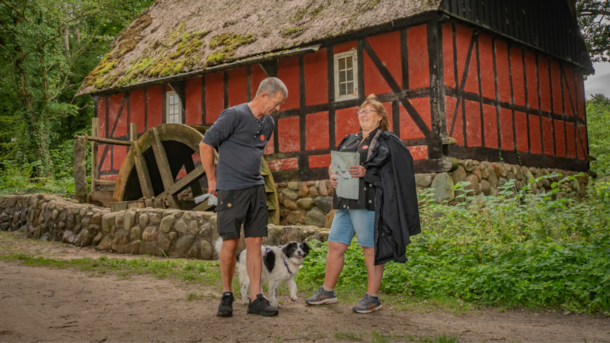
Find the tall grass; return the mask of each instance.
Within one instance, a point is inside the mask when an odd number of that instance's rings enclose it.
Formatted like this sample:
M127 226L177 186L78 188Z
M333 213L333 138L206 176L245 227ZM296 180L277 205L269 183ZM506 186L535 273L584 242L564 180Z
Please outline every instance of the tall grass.
M491 306L536 308L543 307L560 308L568 312L610 313L610 182L599 182L590 186L586 200L578 201L566 196L559 196L565 189L562 184L572 181L573 176L551 184L552 191L542 194L533 194L529 186L518 190L511 181L502 186L497 197L475 197L466 189L467 183L461 183L456 186L459 204L455 206L434 203L430 191L420 194L423 233L412 238L412 244L407 247L408 262L404 264L387 263L382 286L383 293L404 294L420 298L434 298L453 297L462 301ZM362 251L356 244L352 244L346 254L344 269L339 281L339 289L362 288L366 273ZM306 260L300 276L303 283L321 284L323 280L327 245L322 243ZM552 175L545 178L556 178L562 175Z

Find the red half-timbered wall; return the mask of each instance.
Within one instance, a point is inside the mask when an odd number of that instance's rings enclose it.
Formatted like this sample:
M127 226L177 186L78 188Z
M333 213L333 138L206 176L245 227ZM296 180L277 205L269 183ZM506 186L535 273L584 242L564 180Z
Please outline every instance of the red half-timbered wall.
M531 166L543 166L581 170L586 169L587 145L583 76L581 71L576 69L572 63L563 62L547 55L527 49L502 37L492 36L484 31L471 28L457 22L451 21L442 24L442 44L445 112L446 116L446 134L457 140L457 145L449 147L449 155L461 158L472 158L482 160L498 159L502 157L512 163L520 163Z
M416 172L436 171L445 157L470 158L480 160L499 160L533 166L580 170L586 170L585 158L587 150L583 76L573 65L521 47L507 40L467 26L456 21L431 21L426 23L381 33L370 33L325 44L318 51L279 60L264 69L283 80L290 93L280 112L275 115L276 128L265 151L265 156L278 180L294 179L305 180L327 178L326 168L330 163L330 151L336 148L345 135L359 131L357 112L359 104L370 94L376 94L388 112L391 130L402 139L414 157ZM183 100L183 123L190 125L212 125L223 109L248 101L255 96L258 85L267 75L260 65L254 64L193 78L173 84ZM173 89L170 83L103 97L96 98L96 112L99 119L99 136L127 140L129 123L136 123L139 135L154 126L164 123L166 92ZM334 89L334 54L356 50L358 75L358 99L336 101ZM99 163L102 179L115 179L128 148L100 144ZM458 143L452 146L442 139L446 136L453 137Z

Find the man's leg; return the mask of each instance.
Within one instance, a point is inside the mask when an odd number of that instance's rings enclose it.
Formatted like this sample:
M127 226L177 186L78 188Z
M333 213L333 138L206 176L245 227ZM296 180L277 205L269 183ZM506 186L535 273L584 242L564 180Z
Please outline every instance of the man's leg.
M230 292L232 293L232 281L235 269L236 261L236 252L239 240L239 238L235 239L228 239L223 241L222 247L219 256L219 260L220 266L223 285L223 293ZM260 254L260 247L259 252Z
M245 238L247 254L247 270L250 281L250 297L251 301L255 300L257 296L261 291L261 283L262 261L261 247L262 243L262 237L249 237ZM223 278L224 281L224 275Z

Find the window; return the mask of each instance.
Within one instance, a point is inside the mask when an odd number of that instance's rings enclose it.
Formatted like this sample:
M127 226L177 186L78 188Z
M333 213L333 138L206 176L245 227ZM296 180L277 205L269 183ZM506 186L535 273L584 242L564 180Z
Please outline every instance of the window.
M175 123L182 124L182 108L179 97L174 91L170 91L166 93L167 98L166 101L166 123Z
M357 55L355 50L337 54L334 55L334 67L335 89L335 100L338 101L353 99L358 98L358 86L357 63Z

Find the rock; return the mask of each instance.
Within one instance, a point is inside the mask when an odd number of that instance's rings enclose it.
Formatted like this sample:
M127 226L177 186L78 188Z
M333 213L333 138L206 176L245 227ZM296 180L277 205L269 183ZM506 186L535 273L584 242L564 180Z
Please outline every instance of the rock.
M477 176L480 181L482 179L482 175L480 174L482 174L479 166L475 166L472 171L472 174Z
M129 210L125 212L123 227L127 232L129 232L135 224L136 216L136 212L132 210Z
M281 205L284 205L284 197L282 193L280 192L278 192L278 200Z
M99 244L103 237L103 235L100 231L93 239L91 243L92 246L97 246Z
M138 219L139 226L144 227L146 227L149 219L147 214L140 214L139 218Z
M319 228L323 228L325 224L326 220L324 212L319 208L313 208L312 210L308 212L306 216L304 221L305 225L309 225L318 227Z
M288 209L294 211L298 209L298 207L297 203L290 199L286 198L284 198L284 206Z
M330 182L327 182L326 187L327 185L327 190L328 196L333 196L335 188L334 190L334 188Z
M480 193L479 189L479 185L480 179L474 174L470 174L466 179L467 182L470 182L470 185L466 186L465 189L469 189L474 191L474 194L476 194Z
M129 243L129 232L126 231L122 229L119 229L115 234L115 236L112 243L112 249L117 250L118 250L123 246Z
M204 237L208 237L211 236L212 230L212 226L210 222L206 222L199 230L200 236Z
M318 189L319 187L319 194L322 196L328 196L327 184L327 180L321 180Z
M158 235L157 228L153 226L146 227L142 235L142 240L147 241L155 241Z
M200 244L200 258L206 260L211 260L213 257L214 253L213 248L211 243L205 240L202 240Z
M91 223L94 224L100 224L102 219L102 214L98 213L95 213L91 218Z
M315 204L314 201L314 199L308 197L306 198L302 198L297 201L297 205L304 210L309 210L313 208Z
M415 174L415 179L416 185L423 187L429 187L432 181L432 176L428 173L424 173L426 174Z
M169 215L171 216L164 217L161 221L159 227L160 231L164 233L169 233L174 225L174 216ZM186 232L186 226L184 223L184 221L180 220L180 223L181 221L183 225L181 229L185 230L180 232L184 233Z
M123 228L124 219L125 215L125 212L121 211L122 212L116 212L115 219L115 224L117 228Z
M314 199L314 201L315 205L325 213L329 213L332 209L333 203L333 198L329 196L319 196Z
M298 196L297 192L294 191L289 189L284 189L280 192L282 193L284 197L284 201L286 201L286 199L289 199L294 201L298 200L299 196Z
M157 245L159 248L160 249L167 253L169 251L172 241L169 239L163 234L159 234L157 238Z
M161 219L159 215L154 213L153 213L149 215L149 223L152 225L156 225L160 223Z
M434 189L434 197L436 201L451 200L455 197L453 178L447 173L438 173L434 178L431 185L431 188Z
M189 234L195 236L199 233L199 225L197 221L196 220L192 220L191 222L190 220L188 231Z
M491 184L486 180L481 180L479 185L482 193L487 196L490 195L491 191Z
M454 185L458 183L459 182L464 182L466 179L467 174L466 171L463 166L459 165L457 169L451 174L453 174L452 177Z
M299 186L298 192L297 195L302 198L303 197L307 197L309 193L309 190L306 183L305 182L301 182Z
M96 249L98 250L105 251L111 251L112 241L111 237L107 235L102 238L101 242L97 245Z
M64 230L66 228L66 224L62 221L61 220L58 224L58 229L60 230Z
M169 234L169 238L171 241L175 241L177 238L177 233L175 232L170 232Z
M324 228L330 228L336 212L338 210L332 210L326 215L325 219L325 223Z
M280 213L280 217L285 218L287 217L290 212L290 210L286 208L282 208L284 209L281 209Z
M82 227L87 227L90 223L91 219L89 217L85 216L86 217L83 217L80 223Z
M464 160L459 164L463 165L464 169L469 172L472 172L475 166L472 160L468 159L469 160Z
M498 187L502 186L507 183L508 180L502 177L501 177L499 178L498 179Z
M506 176L506 171L504 167L501 163L496 162L492 162L491 164L494 169L495 173L497 178L503 177L504 179Z
M294 227L284 227L283 231L280 238L280 244L284 245L292 241L301 241L301 235L298 228Z
M188 252L188 250L192 242L193 242L194 236L190 235L185 235L179 238L178 238L173 249L177 256L186 256Z
M89 246L92 242L92 238L90 233L87 229L83 229L76 237L74 243L77 246L81 247L85 246Z
M307 181L306 184L308 187L315 186L317 182L318 181Z
M188 229L187 224L183 221L185 220L180 219L174 223L174 230L183 234L186 234Z
M141 254L149 254L159 256L163 256L161 249L158 248L157 245L156 241L152 242L148 241L141 241L139 249Z
M299 187L299 183L297 182L288 182L287 187L290 190L297 191ZM295 200L297 199L292 199Z
M532 182L530 181L535 181L535 178L529 169L525 169L524 172L524 180L525 184L529 186L534 194L536 193L538 187L536 182Z
M63 235L62 238L62 242L65 243L71 244L75 242L74 241L75 237L73 232L69 230L66 230Z
M523 180L524 177L523 172L521 167L517 166L515 167L514 168L514 173L518 181L519 180Z
M288 223L292 225L296 225L304 222L304 219L306 215L306 211L291 211L287 218Z
M102 218L102 230L105 232L110 233L111 231L111 229L114 224L115 220L114 215L115 217L115 213L106 213L108 214L104 214Z
M483 161L479 166L481 173L481 178L484 179L488 179L490 174L490 169L494 169L493 168L489 162L485 161ZM495 174L495 170L491 173Z
M51 217L53 220L57 219L59 215L59 211L56 209L55 208L52 212Z
M317 197L319 194L318 189L314 186L310 186L308 192L309 192L309 196L313 198Z
M139 226L135 226L131 229L130 234L130 239L133 241L142 239L142 228Z

